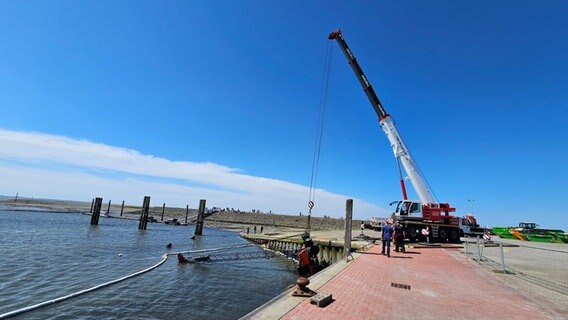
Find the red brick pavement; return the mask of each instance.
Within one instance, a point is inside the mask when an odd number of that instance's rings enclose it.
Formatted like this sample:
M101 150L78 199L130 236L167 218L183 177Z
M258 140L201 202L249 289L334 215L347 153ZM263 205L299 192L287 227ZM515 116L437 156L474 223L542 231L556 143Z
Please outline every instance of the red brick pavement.
M280 319L327 319L449 319L549 319L553 317L525 296L500 283L495 277L504 275L498 275L469 261L455 249L429 248L408 248L406 254L391 252L391 258L380 255L380 246L374 246L316 291L331 293L334 301L323 309L311 304L308 297ZM392 287L391 283L410 285L410 290Z

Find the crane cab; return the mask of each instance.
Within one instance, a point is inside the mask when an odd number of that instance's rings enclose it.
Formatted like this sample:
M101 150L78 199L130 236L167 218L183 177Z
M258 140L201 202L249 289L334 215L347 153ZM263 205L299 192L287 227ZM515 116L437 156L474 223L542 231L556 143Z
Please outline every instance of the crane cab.
M397 201L390 204L396 204L395 210L394 212L394 216L403 220L417 220L422 219L422 206L419 201L405 200Z

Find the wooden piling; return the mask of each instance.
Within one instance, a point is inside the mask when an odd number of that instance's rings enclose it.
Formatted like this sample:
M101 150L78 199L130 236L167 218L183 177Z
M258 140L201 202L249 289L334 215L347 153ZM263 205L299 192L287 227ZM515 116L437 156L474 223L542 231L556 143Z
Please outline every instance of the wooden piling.
M92 201L91 206L89 213L93 213L93 208L95 200L93 197Z
M98 197L94 199L94 204L93 211L91 216L91 220L90 224L93 225L98 225L102 203L103 198Z
M338 262L337 261L337 256L338 252L337 247L332 247L330 250L330 256L332 263Z
M110 213L111 201L110 199L109 201L106 213L108 215Z
M146 230L150 203L150 196L145 196L144 199L138 229L141 230Z
M188 221L189 205L186 206L185 222L187 225Z
M347 199L346 202L345 225L345 234L344 243L343 258L347 258L350 254L351 250L352 225L352 220L353 200L351 199Z
M331 263L330 250L330 246L323 246L321 251L322 255L322 259L327 261Z
M123 214L124 205L125 201L123 200L122 202L120 216L124 215Z
M163 223L164 219L165 208L166 204L164 202L163 204L161 216L161 220Z
M318 253L317 257L319 261L323 261L325 259L324 252L324 248L326 247L320 244L317 245L317 246L319 250L318 249Z
M201 199L199 205L198 214L195 229L194 235L202 235L203 226L204 222L204 217L206 201L205 199Z

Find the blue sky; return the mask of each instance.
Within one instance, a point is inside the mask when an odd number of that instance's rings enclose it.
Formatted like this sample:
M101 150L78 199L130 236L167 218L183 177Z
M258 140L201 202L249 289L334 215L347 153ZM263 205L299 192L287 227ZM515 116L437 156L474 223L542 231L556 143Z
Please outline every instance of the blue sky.
M0 2L0 194L90 201L94 196L140 205L144 195L152 195L152 205L197 206L199 199L207 199L208 205L294 214L306 213L328 33L339 27L416 160L439 201L452 203L460 216L472 210L484 226L514 225L522 221L533 221L544 227L568 228L568 218L559 202L567 198L567 149L568 3L561 1L301 1L24 1ZM344 216L344 199L353 198L355 219L388 215L388 203L401 197L395 160L369 103L335 42L333 47L314 215Z

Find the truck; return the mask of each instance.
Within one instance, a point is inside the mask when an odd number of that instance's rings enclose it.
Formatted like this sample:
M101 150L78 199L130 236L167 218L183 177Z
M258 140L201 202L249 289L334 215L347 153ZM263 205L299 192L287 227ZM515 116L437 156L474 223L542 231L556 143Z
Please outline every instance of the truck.
M370 222L368 228L376 231L380 231L381 227L381 224L387 219L376 217L371 217Z
M423 176L417 166L397 129L394 121L385 109L346 42L340 29L328 33L329 41L335 40L346 58L361 86L378 117L380 127L389 141L396 160L400 177L400 185L403 199L390 203L396 207L391 217L394 221L399 221L405 229L407 237L411 241L447 242L456 243L460 242L460 218L450 214L457 210L449 204L436 201ZM408 200L404 179L409 180L419 200ZM407 175L403 178L401 165Z
M477 222L477 220L472 213L468 213L465 217L461 217L459 223L460 231L460 235L463 236L481 237L487 234L489 230L480 226Z

